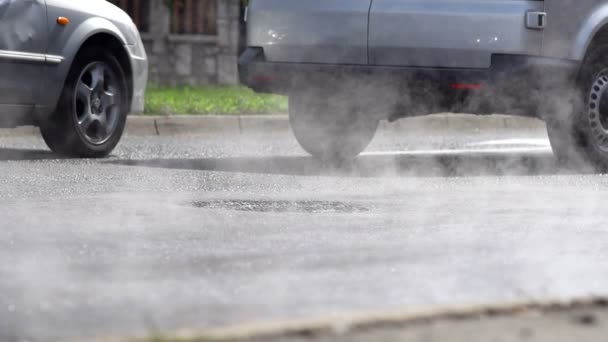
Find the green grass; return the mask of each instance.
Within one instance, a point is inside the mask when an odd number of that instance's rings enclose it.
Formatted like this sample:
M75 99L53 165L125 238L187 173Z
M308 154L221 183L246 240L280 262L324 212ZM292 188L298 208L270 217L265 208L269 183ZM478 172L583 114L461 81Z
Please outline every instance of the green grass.
M288 108L287 99L281 96L254 93L251 89L243 87L220 87L216 86L180 87L173 87L151 86L146 90L145 113L150 115L209 114L253 114L286 113Z

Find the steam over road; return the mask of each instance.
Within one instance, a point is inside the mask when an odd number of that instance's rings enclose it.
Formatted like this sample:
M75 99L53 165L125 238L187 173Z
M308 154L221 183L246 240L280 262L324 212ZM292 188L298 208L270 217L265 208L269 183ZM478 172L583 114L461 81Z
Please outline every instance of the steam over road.
M144 334L183 328L199 329L255 321L316 317L334 313L454 304L464 304L605 294L608 277L608 179L602 175L578 174L556 169L543 132L440 132L431 134L423 132L416 137L379 136L366 154L353 164L330 167L321 165L300 152L292 136L242 137L127 137L112 159L95 161L57 160L44 150L40 138L0 138L0 341L40 341Z

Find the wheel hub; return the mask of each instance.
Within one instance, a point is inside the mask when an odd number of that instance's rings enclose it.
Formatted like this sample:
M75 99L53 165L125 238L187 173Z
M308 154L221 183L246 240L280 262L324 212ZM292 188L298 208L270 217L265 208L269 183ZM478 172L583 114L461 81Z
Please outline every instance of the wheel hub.
M103 109L102 107L102 103L101 98L98 94L93 94L91 100L91 109L93 113L101 113Z
M115 132L118 125L120 114L120 95L118 91L120 87L117 75L108 65L102 62L94 62L85 67L78 80L74 95L74 107L75 111L74 116L78 123L79 131L84 139L90 143L96 145L102 144L109 140Z

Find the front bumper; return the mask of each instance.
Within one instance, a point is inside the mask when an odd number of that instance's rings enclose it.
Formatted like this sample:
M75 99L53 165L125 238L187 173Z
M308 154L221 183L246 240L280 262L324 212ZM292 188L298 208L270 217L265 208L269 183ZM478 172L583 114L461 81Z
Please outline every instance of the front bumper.
M131 45L127 46L131 65L132 75L131 79L132 81L132 98L130 110L130 113L143 113L145 104L145 95L148 79L148 69L149 63L144 49L143 45Z

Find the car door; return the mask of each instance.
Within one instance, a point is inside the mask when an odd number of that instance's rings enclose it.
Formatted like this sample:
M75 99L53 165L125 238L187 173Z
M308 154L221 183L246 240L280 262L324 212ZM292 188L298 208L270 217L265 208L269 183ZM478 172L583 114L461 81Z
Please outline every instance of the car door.
M367 52L368 17L371 0L252 0L249 5L248 14L248 46L263 47L267 60L275 62L316 63L359 64L367 64L368 59Z
M26 105L34 103L41 86L44 82L43 69L46 59L44 54L46 37L46 6L44 0L0 0L0 104Z
M537 27L539 18L538 13L544 10L544 1L510 0L373 0L370 16L370 27L369 42L370 64L425 67L466 68L490 68L492 54L506 54L539 55L542 47L543 32Z

